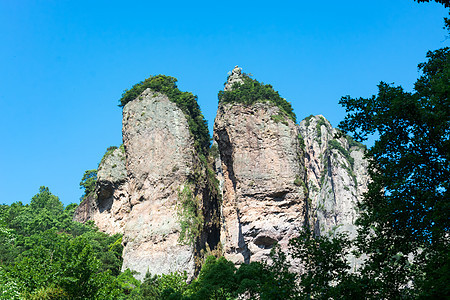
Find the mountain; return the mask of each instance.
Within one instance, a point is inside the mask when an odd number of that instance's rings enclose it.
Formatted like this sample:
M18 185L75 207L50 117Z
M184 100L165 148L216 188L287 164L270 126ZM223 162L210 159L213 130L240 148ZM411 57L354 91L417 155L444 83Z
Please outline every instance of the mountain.
M283 250L288 250L288 241L305 228L311 228L316 235L332 234L345 231L352 237L355 233L356 203L368 186L367 163L364 159L364 147L345 136L338 137L338 133L323 116L311 116L296 124L296 117L289 103L268 85L261 84L235 67L228 78L224 91L219 92L219 105L214 125L213 144L210 150L205 139L204 120L193 94L179 91L173 78L161 75L151 77L126 93L127 100L123 102L123 146L109 150L99 165L95 191L82 202L75 213L74 219L81 222L93 220L100 230L111 234L123 233L123 268L140 272L138 278L142 279L146 272L157 274L186 271L190 278L194 277L208 254L222 255L236 265L266 260L274 244L278 243Z

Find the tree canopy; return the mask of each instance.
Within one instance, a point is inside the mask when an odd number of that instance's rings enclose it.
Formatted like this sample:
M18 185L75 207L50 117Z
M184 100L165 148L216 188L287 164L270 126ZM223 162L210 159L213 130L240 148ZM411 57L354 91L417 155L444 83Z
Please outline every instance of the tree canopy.
M450 90L450 48L443 48L427 54L428 61L419 65L422 74L415 84L413 92L406 92L399 86L395 86L380 82L378 94L366 99L360 98L343 97L340 102L346 108L347 116L339 126L344 132L353 134L355 139L361 141L373 134L379 136L373 147L368 150L370 181L369 189L360 205L362 214L358 222L362 226L357 244L364 253L370 253L365 271L367 276L373 277L377 287L385 291L387 298L398 297L403 293L411 292L410 285L413 284L416 289L413 293L424 293L437 297L450 294L449 283L449 230L450 192L449 188L450 168L450 101L448 97Z

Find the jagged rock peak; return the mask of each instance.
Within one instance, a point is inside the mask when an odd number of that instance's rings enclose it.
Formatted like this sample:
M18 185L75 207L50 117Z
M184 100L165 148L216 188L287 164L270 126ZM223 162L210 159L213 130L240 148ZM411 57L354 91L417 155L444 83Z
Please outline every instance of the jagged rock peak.
M244 75L242 73L242 68L241 68L236 65L229 76L228 77L224 90L227 91L233 90L232 89L232 87L234 83L241 83L241 85L244 81L243 80Z

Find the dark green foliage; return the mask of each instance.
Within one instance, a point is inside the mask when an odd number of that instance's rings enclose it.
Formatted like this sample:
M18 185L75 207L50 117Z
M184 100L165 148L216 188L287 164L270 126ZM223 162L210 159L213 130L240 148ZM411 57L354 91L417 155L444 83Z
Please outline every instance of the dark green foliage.
M443 7L450 8L450 2L447 0L434 0L436 3L440 3L441 4L445 6ZM450 18L444 18L444 28L450 31ZM433 1L433 0L413 0L419 2L428 2ZM450 12L449 10L449 14L450 16Z
M57 299L64 297L59 299L107 299L114 298L112 295L117 292L115 275L119 275L122 262L121 255L123 248L120 242L121 236L110 236L99 232L90 225L85 225L72 221L73 213L77 205L70 205L65 208L58 198L45 187L41 187L38 194L33 197L30 204L24 205L20 202L8 206L4 205L0 206L0 249L1 253L0 268L0 275L8 279L8 294L16 292L27 299ZM0 300L4 290L0 287Z
M350 267L347 262L347 256L350 252L350 248L351 244L346 235L342 234L336 234L332 237L322 236L315 236L305 229L298 238L291 240L290 244L292 256L299 262L299 264L304 266L304 270L299 279L299 291L301 295L300 299L363 299L366 297L356 276L350 273Z
M300 148L304 150L305 150L306 146L304 140L304 139L299 133L298 137L299 143Z
M316 125L316 129L317 135L320 139L321 136L321 127L323 126L327 127L327 124L324 118L320 116L317 121Z
M275 104L280 110L280 117L276 118L287 116L296 123L296 117L293 111L291 104L281 97L277 91L276 92L270 84L266 85L255 80L244 74L242 84L234 83L231 91L219 91L218 97L220 103L242 103L246 105L251 105L258 102L269 102Z
M213 144L210 149L210 156L214 159L216 159L220 157L220 155L217 144Z
M125 155L125 149L124 144L121 144L119 147L120 151L121 150L123 155Z
M153 275L153 276L149 273L147 273L142 284L141 283L140 292L142 299L148 300L171 299L178 299L177 296L181 296L187 289L188 285L186 282L187 281L187 277L186 273L182 274L178 273L174 273L159 275Z
M279 122L287 126L288 126L288 124L285 118L286 117L281 114L277 115L271 115L271 118L274 122L279 123Z
M349 149L355 148L355 147L357 148L366 150L367 149L366 145L363 144L354 140L351 136L347 135L344 135L348 143L349 147Z
M305 127L309 127L309 125L311 121L312 118L314 118L314 115L310 115L304 119L305 121Z
M362 274L372 280L374 289L383 298L399 298L407 295L416 297L441 298L448 294L449 264L450 242L449 238L450 222L450 192L449 188L450 168L450 101L448 97L450 93L450 51L448 47L427 53L428 61L419 65L422 75L415 84L415 92L406 92L400 88L380 82L378 94L368 99L360 98L343 97L340 102L349 114L340 125L342 131L352 133L356 140L360 141L375 133L379 136L374 145L367 151L371 180L368 191L359 208L363 212L358 223L362 225L357 242L361 252L371 253Z
M85 172L80 183L80 188L85 190L84 191L84 195L80 198L82 202L85 198L94 193L96 183L97 179L97 170L95 169L93 170L89 170L85 171Z
M222 257L217 259L213 256L209 256L203 266L197 279L189 287L193 295L189 298L194 300L213 299L224 299L222 300L230 299L237 289L237 285L234 276L236 269L233 263Z
M447 0L434 0L436 2L442 4L446 7L450 7L450 2ZM420 3L421 2L427 2L434 1L432 0L413 0L418 2Z
M173 102L182 110L186 117L189 125L190 132L194 139L196 150L200 153L207 155L210 144L210 137L206 121L203 116L198 105L196 96L189 92L181 92L176 85L177 79L173 77L162 75L157 75L155 76L151 76L143 81L136 84L130 89L125 91L122 95L119 106L123 107L129 102L135 100L145 89L150 88L152 91L167 95L169 99Z

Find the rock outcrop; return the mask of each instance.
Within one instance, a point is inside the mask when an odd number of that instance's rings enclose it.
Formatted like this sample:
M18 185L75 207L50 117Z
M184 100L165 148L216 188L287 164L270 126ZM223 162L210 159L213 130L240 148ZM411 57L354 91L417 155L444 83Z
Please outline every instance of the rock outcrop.
M77 209L74 217L75 221L84 222L88 220L93 220L100 231L110 234L123 233L125 224L130 208L128 199L127 182L127 173L125 163L125 153L123 147L109 150L105 155L100 162L98 169L96 186L94 192L87 196Z
M209 250L218 251L237 265L267 259L273 245L277 243L286 251L290 240L308 225L318 235L331 234L344 231L355 237L356 202L367 188L368 178L363 146L347 137L335 138L337 132L323 116L310 116L297 125L290 105L269 86L260 85L241 72L240 67L235 67L229 76L224 90L219 95L228 95L227 101L220 101L214 125L213 144L208 158L208 135L206 125L200 130L195 126L204 121L192 94L171 90L170 95L180 96L181 105L167 95L148 88L123 103L123 146L107 153L99 165L95 191L80 204L74 218L78 221L94 220L99 229L110 234L123 233L123 268L140 272L137 278L142 279L146 273L160 274L186 270L190 278L196 275L202 260ZM175 78L161 76L155 79L155 85L171 82L176 89ZM268 94L271 100L255 98L247 95L252 88L260 88L258 98ZM242 94L231 92L250 82ZM201 140L193 128L204 133ZM357 265L356 259L349 257L353 264ZM242 95L250 98L240 101ZM188 109L186 99L191 103Z
M369 177L367 172L368 162L364 158L364 146L345 136L337 138L337 132L322 115L308 117L301 122L299 127L305 148L305 164L307 172L306 180L309 193L309 207L310 223L316 235L332 234L345 231L352 238L356 236L356 230L355 221L357 217L356 203L367 189ZM350 259L354 266L358 263L352 256Z
M223 196L222 211L221 241L224 251L224 256L237 265L266 259L276 241L285 249L290 238L294 237L304 225L306 210L306 188L303 183L305 174L302 151L300 147L297 128L294 122L286 116L278 119L281 114L279 107L270 102L260 102L250 105L235 103L220 103L214 125L214 140L218 147L221 159L217 163ZM235 75L241 73L235 68L225 88L231 87L231 81L238 81Z
M224 90L226 91L230 91L235 83L243 84L242 71L242 69L237 66L235 66L235 67L229 74L229 76L226 83L225 84Z
M177 205L178 193L183 187L193 170L195 162L195 152L193 139L189 132L188 123L184 114L167 96L147 89L137 99L126 104L123 110L123 139L127 157L128 185L129 200L131 208L125 228L123 241L124 247L123 260L123 269L130 269L140 272L141 279L147 271L153 274L159 274L180 271L187 271L189 276L193 276L195 268L194 249L191 245L183 245L179 243L180 227L177 216Z

